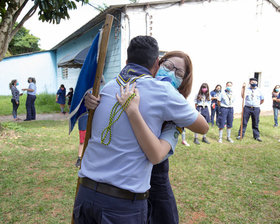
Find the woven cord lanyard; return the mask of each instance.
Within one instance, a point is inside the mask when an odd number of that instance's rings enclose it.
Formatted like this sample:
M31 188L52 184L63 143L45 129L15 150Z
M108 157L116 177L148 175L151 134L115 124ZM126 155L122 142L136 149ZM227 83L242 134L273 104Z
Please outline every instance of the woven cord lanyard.
M132 99L134 98L136 94L134 92L126 101L124 104L125 105L122 105L118 102L116 102L112 109L110 113L109 123L107 127L102 131L101 136L101 143L104 145L109 145L111 141L112 135L111 128L114 123L118 120L123 112L127 107ZM109 132L109 138L107 143L105 143L107 136ZM118 118L117 116L116 120L115 118L119 112Z

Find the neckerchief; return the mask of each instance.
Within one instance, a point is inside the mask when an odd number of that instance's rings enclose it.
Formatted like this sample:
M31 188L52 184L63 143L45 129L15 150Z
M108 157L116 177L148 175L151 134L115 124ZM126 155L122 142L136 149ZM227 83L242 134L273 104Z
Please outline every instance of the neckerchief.
M227 98L228 96L229 101L229 105L227 106L231 106L232 104L232 92L230 91L231 92L225 91Z
M128 63L122 70L117 77L117 79L116 80L119 85L125 87L129 81L131 84L137 80L138 79L144 77L153 78L149 70L146 68L142 66L132 63Z

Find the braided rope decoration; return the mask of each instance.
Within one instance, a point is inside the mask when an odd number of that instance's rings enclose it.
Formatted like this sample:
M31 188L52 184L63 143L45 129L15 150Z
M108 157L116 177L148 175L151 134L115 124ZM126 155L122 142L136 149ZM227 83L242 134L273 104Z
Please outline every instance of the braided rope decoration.
M102 131L101 136L101 143L106 146L110 144L112 136L112 133L111 128L114 123L117 122L123 112L128 106L130 102L136 95L134 92L126 101L124 104L125 105L122 105L118 102L116 102L112 109L110 113L109 123L107 127ZM109 134L109 138L107 143L105 143L105 141L107 137L108 133ZM118 113L119 113L118 117L114 120ZM104 133L105 131L105 135Z

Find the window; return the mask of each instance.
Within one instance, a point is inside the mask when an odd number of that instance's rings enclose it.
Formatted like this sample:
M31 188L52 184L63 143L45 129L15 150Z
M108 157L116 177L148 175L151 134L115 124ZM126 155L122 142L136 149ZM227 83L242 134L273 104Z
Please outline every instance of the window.
M62 79L68 79L68 68L64 67L62 69Z

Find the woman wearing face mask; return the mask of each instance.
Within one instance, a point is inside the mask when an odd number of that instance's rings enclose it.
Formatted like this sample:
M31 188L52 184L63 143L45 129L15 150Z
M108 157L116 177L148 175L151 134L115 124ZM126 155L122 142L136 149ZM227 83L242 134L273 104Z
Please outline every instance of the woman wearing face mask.
M12 97L11 101L13 105L13 110L12 114L13 114L14 121L17 121L21 119L17 117L17 110L19 106L19 97L23 94L20 94L18 89L15 87L19 85L20 84L16 81L18 80L12 80L10 84L9 83L10 90L11 88Z
M24 121L36 120L36 111L35 107L36 93L36 82L35 78L29 77L28 80L29 85L28 88L22 89L22 91L27 91L26 108L27 113L26 118Z
M198 93L195 99L195 106L197 110L203 116L207 122L208 123L210 122L209 111L208 107L209 108L211 103L209 93L209 88L207 83L203 83L200 88ZM199 145L200 143L198 140L198 135L199 134L195 133L194 138L194 143ZM202 142L209 144L211 143L206 139L206 134L204 134L202 140Z
M216 124L218 127L218 122L219 108L218 101L217 101L221 93L222 88L221 85L218 84L213 91L210 92L211 100L211 123L213 127L214 125L214 119L216 113Z
M168 174L169 168L169 161L167 159L153 167L150 184L151 184L149 200L151 206L150 210L150 224L156 223L167 224L179 223L179 218L175 198L170 183ZM166 122L163 126L161 135L157 138L151 131L143 119L139 111L138 107L140 99L139 94L137 89L135 89L136 96L130 103L126 110L129 120L139 144L144 151L151 151L155 148L159 150L168 152L167 156L172 155L176 146L179 134L182 130L182 128L178 128L173 122ZM192 64L189 56L182 52L178 51L174 51L166 54L159 62L160 66L156 78L161 81L166 81L172 84L171 88L177 88L180 93L186 98L188 97L191 91L193 77L192 72ZM206 128L208 131L208 125L200 114L198 114L197 120L187 128L195 132L200 132ZM98 105L99 98L96 98L89 94L85 97L85 103L88 108L93 109ZM117 96L118 101L123 105L129 97L134 91L134 85L130 91L128 91L129 87L124 91L121 90L121 97Z
M279 103L280 95L280 85L276 85L273 90L272 95L273 104L274 120L274 127L278 127L278 112L280 108L280 101Z

